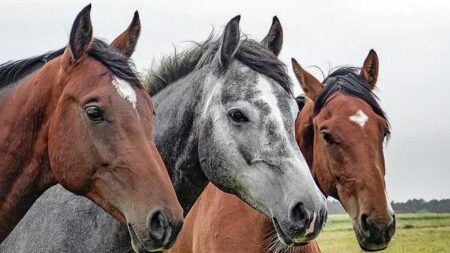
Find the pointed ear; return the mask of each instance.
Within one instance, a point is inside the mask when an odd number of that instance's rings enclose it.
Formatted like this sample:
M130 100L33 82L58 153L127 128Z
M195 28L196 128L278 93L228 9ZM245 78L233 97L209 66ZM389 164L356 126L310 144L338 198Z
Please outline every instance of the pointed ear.
M77 16L73 24L70 35L69 47L65 50L70 52L71 58L71 63L76 63L85 56L91 44L93 31L90 16L91 4L87 5Z
M379 66L379 62L378 57L376 53L372 48L365 60L361 69L360 76L369 83L370 90L371 88L372 90L375 86L377 81Z
M301 67L299 63L293 58L292 59L292 64L294 73L299 82L302 89L307 97L314 101L316 100L323 88L323 86L320 81L319 81L312 75Z
M274 15L272 24L268 34L266 36L261 42L263 44L277 56L278 56L282 48L283 40L283 30L281 24L276 16L275 17Z
M138 11L137 10L134 14L133 20L132 21L128 28L121 34L111 43L111 47L115 48L117 50L125 56L129 58L133 53L136 47L139 37L141 29L141 25Z
M230 63L230 62L237 50L239 46L240 36L239 24L240 20L240 14L229 21L226 26L224 32L222 36L222 42L220 50L220 62L222 65L226 65Z

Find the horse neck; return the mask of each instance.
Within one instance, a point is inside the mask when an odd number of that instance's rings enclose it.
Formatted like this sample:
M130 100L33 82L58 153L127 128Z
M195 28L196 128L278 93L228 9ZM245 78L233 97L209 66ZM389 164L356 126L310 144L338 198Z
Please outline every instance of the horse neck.
M201 70L187 76L172 84L153 96L153 100L155 105L154 129L154 137L156 145L168 170L170 176L180 203L184 210L185 216L187 214L206 186L209 180L204 174L201 168L198 152L198 133L196 125L199 123L200 118L198 113L202 111L202 97L203 89L206 78Z
M47 152L47 141L50 98L52 94L51 84L55 82L52 73L59 73L50 67L36 72L14 87L8 90L0 102L0 120L0 206L0 219L3 223L0 227L0 242L5 238L41 194L55 182L50 171Z

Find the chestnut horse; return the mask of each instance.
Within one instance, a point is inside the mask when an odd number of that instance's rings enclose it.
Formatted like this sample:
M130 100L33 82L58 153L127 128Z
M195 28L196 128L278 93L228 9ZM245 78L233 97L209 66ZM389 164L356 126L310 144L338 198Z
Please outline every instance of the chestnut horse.
M128 227L133 246L138 251L163 249L174 241L182 223L183 215L166 169L155 146L151 133L153 109L150 97L141 84L129 59L135 47L140 31L140 24L137 12L128 29L110 45L93 38L90 12L91 6L87 5L76 17L70 35L69 45L57 51L29 59L1 64L0 69L0 84L2 88L0 102L0 242L4 240L39 196L52 185L59 183L71 192L87 197Z
M309 100L299 114L296 123L296 139L304 155L319 186L326 195L338 198L352 218L354 231L362 249L369 251L374 251L386 248L395 230L395 217L386 196L384 179L385 169L383 151L384 138L389 135L389 125L386 117L372 92L375 87L378 73L378 58L375 51L371 50L358 75L356 68L339 68L324 80L325 86L307 72L293 59L292 62L295 74ZM289 247L280 242L268 218L250 207L235 197L219 190L210 183L186 218L184 227L177 242L169 252L173 253L240 252L262 253L267 252L320 252L317 242L313 242L304 247Z

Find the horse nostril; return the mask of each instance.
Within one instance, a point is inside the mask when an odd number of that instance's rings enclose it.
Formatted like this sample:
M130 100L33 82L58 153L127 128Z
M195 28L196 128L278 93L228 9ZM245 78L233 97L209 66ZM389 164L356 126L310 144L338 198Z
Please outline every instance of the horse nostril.
M290 215L291 221L301 227L303 227L307 225L307 221L309 218L309 214L308 212L302 203L298 202L291 210Z
M327 210L328 209L324 208L319 212L320 216L321 219L320 220L321 225L324 226L326 224L328 216Z
M169 226L168 220L166 216L161 212L160 211L156 211L151 215L149 217L148 223L149 233L151 237L158 241L160 241L164 240L166 232Z
M369 229L369 216L366 214L362 214L361 217L361 226L364 231L368 231Z
M395 215L393 215L392 218L392 222L389 224L387 232L387 237L390 238L394 235L396 227L396 222Z

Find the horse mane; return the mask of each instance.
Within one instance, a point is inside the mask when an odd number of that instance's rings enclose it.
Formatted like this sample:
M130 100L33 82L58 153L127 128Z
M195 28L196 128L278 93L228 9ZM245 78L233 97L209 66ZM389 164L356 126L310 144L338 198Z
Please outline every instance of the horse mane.
M205 41L198 43L193 41L193 46L179 53L176 50L173 55L164 57L160 62L158 67L152 66L148 71L145 77L144 84L145 82L151 97L172 83L186 76L193 71L201 68L211 63L220 47L221 42L220 38L215 38L212 32ZM238 60L250 68L274 80L286 91L290 94L292 94L291 88L292 84L290 77L287 73L285 64L280 61L272 52L260 43L254 40L248 39L245 37L240 42L238 49L234 56Z
M118 78L135 85L139 86L140 82L136 71L134 65L131 60L119 53L118 51L111 47L106 43L98 39L94 39L88 52L88 55L99 61ZM63 54L65 50L65 47L60 49L36 56L21 60L7 62L0 65L0 89L5 87L22 79L44 66L49 61Z
M127 82L133 85L140 87L141 83L139 76L131 59L125 56L112 47L108 44L103 41L98 39L94 39L91 44L91 46L88 51L88 55L94 58L102 63L114 76Z
M65 48L63 48L58 50L49 52L38 56L31 57L26 59L14 61L9 61L0 65L0 88L5 87L10 84L18 81L44 66L47 62L59 56L63 53Z
M386 120L389 128L390 126L389 122L385 113L382 109L378 102L378 97L373 93L369 87L369 85L359 74L360 68L352 67L344 66L346 67L340 67L336 69L326 77L323 83L325 84L323 89L317 98L314 103L314 110L313 114L316 116L325 105L327 101L331 96L339 91L347 95L359 98L369 104L376 114ZM387 134L388 135L390 134L389 129Z

